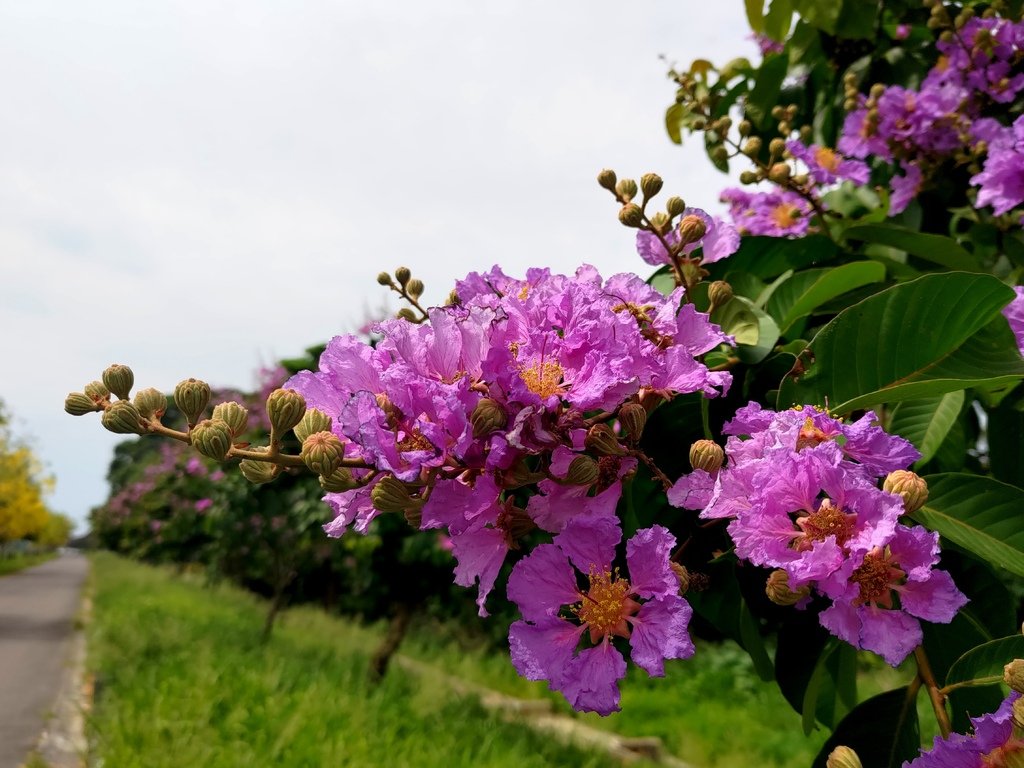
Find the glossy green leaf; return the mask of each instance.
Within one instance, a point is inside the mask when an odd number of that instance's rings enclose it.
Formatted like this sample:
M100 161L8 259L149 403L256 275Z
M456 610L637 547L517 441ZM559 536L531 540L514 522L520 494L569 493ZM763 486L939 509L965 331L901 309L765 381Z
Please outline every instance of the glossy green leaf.
M784 54L770 54L764 60L758 72L755 86L750 92L745 103L745 114L762 128L769 127L771 109L777 104L783 83L788 70L788 57Z
M945 685L985 685L1001 682L1004 665L1018 658L1024 658L1024 635L1018 634L993 640L976 647L961 656L950 668L945 680Z
M860 704L840 722L815 759L814 768L825 768L827 758L836 747L842 745L848 746L858 754L864 766L875 768L897 768L905 761L917 756L921 747L919 722L914 698L906 686L876 696Z
M989 465L992 473L997 479L1024 488L1024 413L1013 401L1005 401L988 411L987 433L989 449Z
M837 246L824 235L813 235L796 240L759 236L742 237L740 249L730 257L707 267L713 279L724 279L732 282L736 279L733 275L747 273L763 280L770 280L789 270L800 270L811 266L824 264L834 259L838 251Z
M931 460L943 443L957 419L965 401L965 395L962 389L934 397L917 400L910 400L899 403L893 413L888 430L910 440L922 454L915 467L921 466Z
M763 0L744 0L745 10L748 23L751 29L755 33L761 33L764 28L764 15L763 17L764 4Z
M720 325L723 331L735 338L737 345L736 356L745 363L752 364L762 361L772 350L780 335L778 327L770 315L755 306L750 300L740 296L736 296L712 315L712 320Z
M682 144L682 134L683 122L688 110L684 105L677 103L672 105L666 110L665 119L665 127L671 141L676 144Z
M810 363L801 371L787 376L780 387L778 406L785 409L795 403L825 404L826 397L834 413L843 414L882 403L924 398L975 386L1017 381L1024 376L1024 362L1018 352L1015 339L1000 311L1013 297L1013 291L991 275L959 273L932 274L888 288L843 311L819 331L808 347Z
M844 4L842 0L793 0L794 8L806 22L833 35L836 34L839 15Z
M826 302L857 288L884 280L886 271L883 265L872 261L861 261L830 268L808 270L796 273L773 291L766 305L766 309L776 320L783 334L799 319L807 315Z
M764 32L774 40L781 41L788 35L792 22L794 0L771 0L768 12L764 18Z
M929 498L923 507L912 514L912 518L998 568L1003 568L1019 576L1024 576L1024 490L987 477L962 473L948 473L926 476L929 488Z
M882 223L852 226L845 231L845 238L887 245L952 270L976 271L980 268L977 259L952 239L944 236L919 232L895 225Z

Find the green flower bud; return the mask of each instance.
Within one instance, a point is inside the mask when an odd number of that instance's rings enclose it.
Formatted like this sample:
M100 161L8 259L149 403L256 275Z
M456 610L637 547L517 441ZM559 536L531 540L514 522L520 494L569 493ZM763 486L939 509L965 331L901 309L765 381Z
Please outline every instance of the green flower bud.
M1024 659L1016 659L1004 666L1004 682L1014 691L1020 693L1024 693Z
M642 224L643 214L639 206L633 203L626 203L620 210L618 216L620 222L625 226L633 228L637 228Z
M703 220L697 214L690 214L683 217L680 222L678 227L681 243L685 245L698 242L703 238L707 231L707 227Z
M794 591L788 586L788 574L783 570L779 569L772 572L767 581L765 590L769 600L777 605L788 607L796 604L808 596L811 589L806 585Z
M297 439L302 443L312 434L318 432L331 431L332 419L323 412L315 408L311 408L306 411L298 425L296 425L293 431Z
M109 399L110 392L106 386L101 381L93 381L86 385L83 390L85 394L96 403Z
M64 402L64 409L68 414L78 416L101 410L100 406L84 393L77 392L73 392L68 394Z
M513 465L506 470L502 471L499 476L501 487L509 490L529 485L544 479L544 475L532 471L527 463L524 459L519 459L513 463Z
M230 401L216 405L212 412L212 418L225 421L228 425L231 431L232 437L236 437L245 432L247 426L248 412L246 408L237 402Z
M711 283L708 288L708 294L710 305L709 312L713 312L716 309L726 304L732 299L734 294L731 285L727 282L719 280Z
M239 467L240 471L247 481L257 485L266 483L275 479L280 473L280 467L272 463L249 459L245 459L240 462ZM268 449L265 447L257 447L251 450L261 453L265 453Z
M211 395L210 386L205 382L194 378L189 378L178 383L173 394L173 398L176 405L186 418L189 425L193 425L200 420L209 402Z
M166 395L155 388L150 387L138 391L135 395L133 403L143 417L147 419L152 419L159 420L166 411L167 403Z
M588 431L584 441L585 447L601 456L624 456L626 452L619 442L612 429L605 423L593 425Z
M717 145L711 151L711 157L713 161L718 164L722 164L728 162L728 150L722 145Z
M744 144L741 151L746 155L750 157L756 157L760 152L763 145L760 137L755 136L748 139Z
M718 444L711 440L702 439L692 443L689 453L689 459L693 469L700 469L711 474L720 469L724 462L724 451Z
M646 173L641 177L640 184L640 188L645 198L650 198L656 196L661 190L663 186L663 181L661 177L654 173Z
M855 751L845 746L838 746L831 752L826 761L826 768L863 768L863 765Z
M404 287L408 283L411 278L411 269L401 266L396 269L394 274L400 285Z
M417 299L422 295L425 289L425 285L420 279L413 278L408 281L406 288L407 293L413 298Z
M647 417L647 412L645 408L638 403L626 403L620 407L618 417L620 424L629 440L634 443L638 442L645 428Z
M102 425L108 430L117 434L145 434L145 429L142 424L142 419L138 410L128 400L119 400L110 405L104 412L101 418Z
M330 476L340 465L345 453L344 445L339 438L329 431L321 431L308 436L303 442L300 455L303 461L310 470L321 476Z
M686 567L671 560L669 564L671 569L676 576L679 582L679 595L684 596L689 589L691 580L691 575Z
M326 492L342 492L353 489L357 484L353 477L351 471L343 467L339 467L332 472L329 476L321 476L319 479L321 486Z
M266 407L273 435L278 439L295 426L302 420L306 410L306 403L304 397L296 391L282 388L273 391L267 398Z
M741 136L748 136L751 132L753 128L752 123L748 120L744 119L739 123L738 127L738 131Z
M759 179L757 172L749 171L742 171L739 178L741 184L747 185L756 183Z
M129 399L131 390L134 383L134 375L131 369L127 366L119 364L113 364L104 370L101 377L104 386L112 393L122 400Z
M377 275L377 281L381 286L388 287L393 285L393 281L390 275L386 272L382 271Z
M412 498L406 485L391 475L387 475L376 484L371 492L371 501L374 508L381 512L405 513L410 510L421 508L423 504L421 500Z
M415 323L417 322L417 318L415 314L412 310L407 307L404 307L395 314L397 318L406 320L406 321Z
M685 211L686 205L684 200L677 196L671 196L666 202L666 210L669 216L673 218L680 215Z
M786 150L785 141L780 138L773 138L769 144L769 150L772 155L777 156L781 155Z
M631 201L636 195L638 191L638 187L635 181L631 179L625 178L620 180L616 183L615 190L616 194L623 200L627 202Z
M597 480L599 476L599 467L597 462L591 457L584 455L578 455L570 462L565 480L568 484L587 486L593 485Z
M233 438L230 425L222 419L217 418L213 419L204 419L193 427L189 434L192 446L201 454L217 461L224 461L233 445Z
M507 423L507 415L504 408L494 399L485 397L480 400L475 407L470 418L474 438L479 439L505 427Z
M652 228L659 233L664 234L668 231L670 223L670 219L667 213L659 211L651 216L650 221Z
M615 191L617 180L615 172L609 169L604 169L598 174L597 179L598 182L601 187L610 191Z
M883 490L903 497L905 512L910 515L921 508L928 499L928 487L926 481L915 473L907 470L896 470L888 475L883 483Z
M768 173L768 178L775 183L782 183L789 179L791 173L791 169L788 163L783 162L779 162L772 165Z

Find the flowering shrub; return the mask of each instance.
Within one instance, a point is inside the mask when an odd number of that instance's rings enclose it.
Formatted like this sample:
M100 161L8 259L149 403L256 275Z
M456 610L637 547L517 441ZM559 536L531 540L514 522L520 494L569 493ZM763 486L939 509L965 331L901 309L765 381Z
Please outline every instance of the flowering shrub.
M1024 199L1021 144L1024 35L1018 4L800 1L745 4L765 58L672 71L678 94L665 119L672 140L700 134L716 167L746 162L738 188L723 191L731 224L671 196L655 211L663 180L651 172L636 181L602 170L597 182L616 199L619 223L635 231L638 258L657 269L647 280L629 273L603 277L588 265L567 276L537 268L515 277L497 267L465 276L443 305L423 307L424 284L403 267L378 279L410 305L373 328L373 344L349 335L330 340L315 371L300 372L265 398L269 434L259 447L238 439L246 407L223 402L205 419L210 388L193 378L179 384L173 397L189 423L183 431L166 427L148 389L129 400L132 375L123 365L107 368L102 386L68 396L68 412L103 411L103 425L116 432L165 435L219 461L240 458L243 477L259 485L301 466L317 474L333 517L324 530L344 542L397 518L422 531L442 530L455 558L454 583L475 588L478 612L486 617L502 588L519 613L508 631L512 662L524 677L546 681L576 708L606 714L619 708L618 682L631 664L659 677L667 661L692 656L691 619L739 642L765 680L774 680L807 726L833 729L817 765L938 765L946 745L921 758L916 698L924 688L944 740L967 756L963 732L975 716L974 764L1009 765L1020 734L989 741L990 723L1009 724L999 667L1024 653L1017 594L1024 571L1024 358L1021 210ZM906 686L860 702L855 691L859 651L875 653L895 667L913 655ZM299 454L286 450L290 431L298 438Z

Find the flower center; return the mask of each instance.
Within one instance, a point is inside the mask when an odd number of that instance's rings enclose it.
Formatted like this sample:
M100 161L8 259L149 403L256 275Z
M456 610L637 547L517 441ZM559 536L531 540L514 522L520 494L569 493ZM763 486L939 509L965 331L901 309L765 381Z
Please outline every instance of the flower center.
M851 576L851 580L859 585L860 591L859 597L855 600L855 604L873 603L885 608L892 608L892 585L904 578L906 574L892 563L889 555L876 548L867 554L861 566L856 569Z
M798 207L792 203L781 203L772 210L770 217L779 227L786 228L790 227L800 218L801 213Z
M836 172L840 163L840 158L834 151L826 147L819 147L815 153L815 159L819 166L832 173Z
M805 448L817 446L829 439L825 432L815 425L811 417L807 417L798 434L796 446L796 450L799 451Z
M544 399L563 392L561 386L564 372L560 364L554 361L541 359L533 365L520 367L519 374L528 389Z
M1008 742L982 757L982 765L986 768L1024 768L1024 741L1012 737Z
M631 588L627 580L618 578L618 574L606 570L600 571L593 565L589 575L589 589L585 594L581 593L582 602L573 610L582 623L588 628L592 642L596 643L608 635L629 636L627 618L639 610L640 604L630 598Z
M829 536L835 536L837 544L842 547L853 535L856 518L855 514L846 513L840 508L833 505L830 499L825 498L821 503L818 510L802 517L797 518L797 523L804 535L799 548L810 548L812 542L825 540Z
M417 430L406 433L405 437L397 443L397 447L400 452L419 451L430 451L434 450L434 445Z

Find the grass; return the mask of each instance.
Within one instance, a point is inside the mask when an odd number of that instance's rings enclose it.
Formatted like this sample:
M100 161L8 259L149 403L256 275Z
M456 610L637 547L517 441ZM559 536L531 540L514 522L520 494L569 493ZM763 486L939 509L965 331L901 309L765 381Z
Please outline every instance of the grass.
M0 576L8 575L43 563L57 556L56 551L28 554L17 554L7 557L0 558Z
M518 768L537 766L608 766L609 758L561 746L525 728L496 719L471 698L463 698L394 669L377 688L367 684L367 662L375 633L309 609L291 611L266 645L258 642L264 608L248 595L230 588L205 589L197 582L101 553L94 556L94 619L89 631L91 668L97 679L97 696L90 723L93 763L124 768L263 766L450 766L473 765Z

